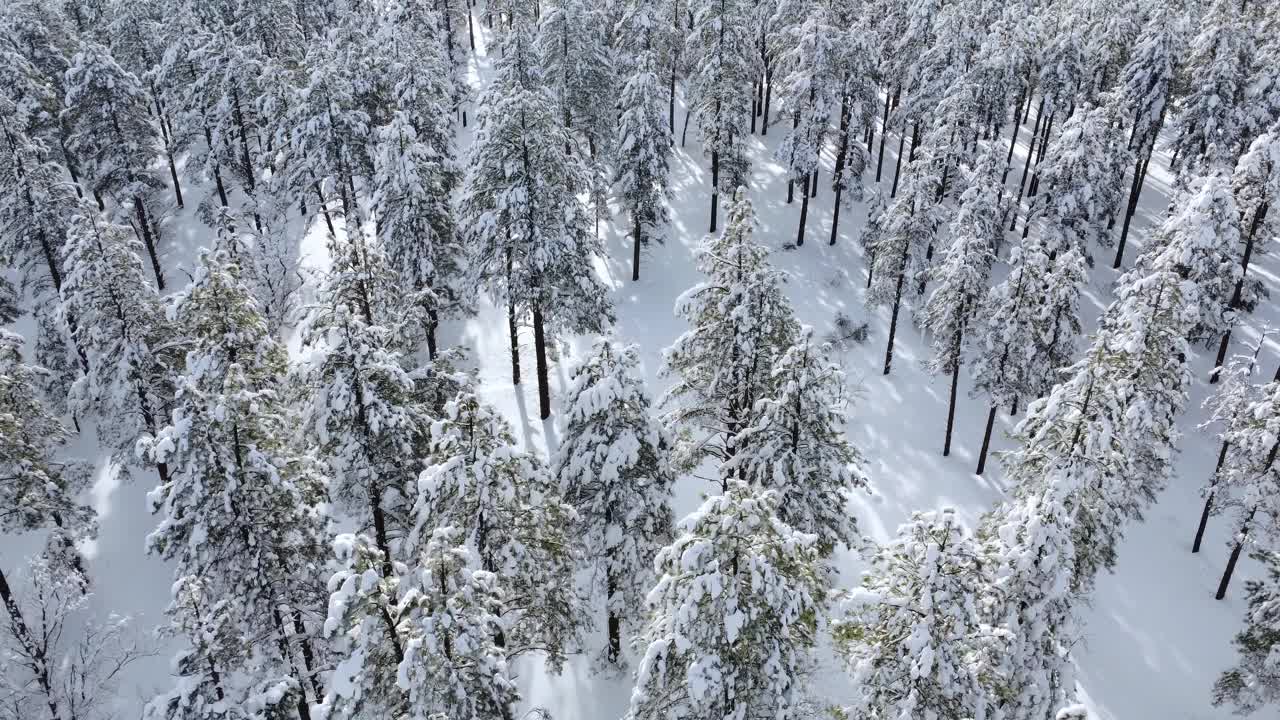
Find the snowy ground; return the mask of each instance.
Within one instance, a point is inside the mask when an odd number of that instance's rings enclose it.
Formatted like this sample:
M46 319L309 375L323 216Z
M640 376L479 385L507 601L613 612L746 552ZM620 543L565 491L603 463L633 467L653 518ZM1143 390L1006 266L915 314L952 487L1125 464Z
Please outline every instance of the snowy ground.
M1000 499L1004 491L998 462L991 463L985 478L973 474L987 408L984 400L968 398L968 378L963 376L952 456L941 457L949 379L926 372L927 344L903 310L892 376L881 375L888 313L863 309L867 265L857 241L865 211L860 206L844 209L837 245L827 246L831 217L831 155L824 158L819 195L810 204L808 240L803 248L792 248L800 204L785 204L785 173L770 155L785 129L775 124L767 138L754 137L751 196L759 215L759 237L777 249L773 263L790 273L789 294L801 319L825 334L838 311L870 320L871 338L842 356L845 368L859 392L847 433L863 454L877 495L851 506L865 535L885 540L912 511L951 505L970 523ZM1101 577L1091 607L1084 610L1085 642L1076 652L1082 690L1099 720L1205 720L1230 716L1209 704L1209 689L1216 675L1231 662L1230 639L1242 620L1242 584L1257 567L1245 560L1226 601L1214 601L1213 591L1226 557L1226 522L1213 521L1201 554L1189 553L1201 502L1197 491L1208 477L1218 449L1213 431L1197 429L1212 353L1201 348L1192 362L1198 381L1185 419L1176 477L1147 518L1128 533L1115 574ZM652 246L644 258L640 282L629 282L631 248L625 220L603 227L609 260L599 269L614 284L618 339L638 345L654 397L667 385L657 376L662 350L684 329L671 310L676 296L698 280L691 254L708 225L708 166L691 127L687 147L677 147L672 158L672 221L664 244ZM92 498L101 517L101 533L89 550L97 610L135 615L142 629L162 623L171 575L164 563L143 554L143 540L154 524L143 499L154 479L145 472L129 483L110 482L104 472ZM477 364L484 396L504 412L528 448L545 454L557 445L556 427L536 419L536 388L531 371L522 386L511 385L505 311L485 305L476 317L444 331L443 342L467 346ZM529 705L549 708L557 720L603 720L620 717L626 709L631 679L593 675L586 657L579 657L559 677L549 677L536 665L523 665L520 679ZM209 238L189 207L165 220L167 277L179 286L196 248ZM143 700L169 685L167 645L157 656L135 666L122 689L122 717L133 717ZM1154 165L1130 242L1138 246L1150 222L1167 206L1168 166L1163 157ZM1100 250L1085 305L1089 327L1108 300L1117 273L1109 268L1110 253ZM552 370L552 398L559 398L571 363L589 339L563 337L562 356ZM688 477L677 484L676 511L680 515L694 508L708 484ZM10 570L36 546L33 537L0 543L0 566ZM313 226L300 242L306 266L324 267L323 233ZM821 691L834 699L848 691L837 667L822 671ZM856 583L862 563L850 554L839 558L843 584ZM1266 257L1254 267L1275 287L1274 258ZM522 368L533 368L531 331L522 338ZM472 69L477 84L489 70L482 46ZM894 136L885 160L884 189L892 182ZM90 431L76 443L81 454L97 455ZM1274 347L1263 353L1264 373L1278 361ZM1250 322L1275 321L1269 304ZM1024 127L1017 157L1024 157L1030 127ZM1009 184L1017 183L1023 161L1015 160ZM193 198L209 190L190 183L185 189ZM471 139L469 128L461 133L463 149ZM994 449L1008 446L999 436Z

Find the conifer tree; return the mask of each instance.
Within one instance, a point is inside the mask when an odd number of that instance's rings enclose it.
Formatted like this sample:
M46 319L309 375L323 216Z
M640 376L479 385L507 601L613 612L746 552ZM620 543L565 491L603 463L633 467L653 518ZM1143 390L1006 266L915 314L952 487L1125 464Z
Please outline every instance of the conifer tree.
M1250 715L1280 702L1280 675L1275 668L1275 657L1280 644L1280 559L1275 552L1260 552L1256 556L1263 564L1266 574L1262 580L1251 581L1245 585L1248 605L1244 628L1233 640L1238 656L1237 664L1225 671L1214 684L1212 697L1215 705L1229 704L1238 715Z
M877 547L860 586L847 594L842 610L832 629L837 651L843 656L859 686L867 689L858 706L845 712L875 720L905 717L979 717L987 702L978 669L992 642L991 630L982 625L981 604L987 581L974 538L956 519L952 510L913 514L888 544Z
M666 419L679 433L675 462L678 469L692 469L708 457L719 461L722 488L737 471L731 461L739 451L735 440L742 431L755 425L758 401L771 396L773 388L770 367L792 343L798 329L791 307L781 287L786 275L767 265L768 249L754 240L755 220L753 207L741 187L730 209L723 235L705 239L696 254L697 267L708 279L685 292L676 302L676 313L691 325L665 352L661 375L677 377L659 404L667 410Z
M73 129L66 145L88 173L92 191L102 209L103 195L111 196L123 209L122 216L133 213L137 232L145 248L158 289L165 290L165 281L159 258L158 241L154 233L158 226L146 207L147 194L160 184L148 171L158 148L158 135L148 110L147 94L137 77L120 67L105 47L89 41L73 58L66 74L66 95L63 121Z
M459 221L469 232L473 269L482 284L509 309L514 379L519 381L516 319L529 311L534 324L540 415L544 420L551 415L548 358L548 334L560 330L571 332L600 332L613 322L613 313L602 283L594 276L592 263L601 253L599 240L591 233L587 211L578 194L590 184L580 159L572 150L569 133L557 115L557 105L541 73L532 45L530 20L518 15L506 34L493 81L481 99L478 125L468 164L469 170L460 204Z
M826 572L821 565L815 537L795 531L775 517L780 499L773 491L756 492L740 481L729 481L725 494L708 498L700 508L681 522L681 531L675 542L661 551L654 565L661 577L649 595L650 622L641 639L646 652L639 665L627 720L659 720L674 716L700 720L746 716L758 708L767 708L770 717L787 720L801 716L818 619L826 607Z
M759 73L758 57L750 23L751 9L744 0L690 0L693 21L687 43L691 71L687 85L690 112L694 114L705 152L711 156L711 200L710 233L717 230L718 194L747 184L750 165L743 136L751 116L750 89Z
M812 328L801 326L793 343L782 351L771 367L769 396L757 401L756 419L733 440L740 453L728 461L729 472L778 493L781 502L777 517L799 532L817 535L819 550L828 555L838 545L853 546L857 523L846 509L846 501L853 490L866 488L862 457L844 436L845 410L850 400L844 374L830 358L831 347L814 341Z
M874 249L872 281L867 294L868 305L891 305L891 321L885 356L884 374L890 374L899 313L908 280L912 282L913 292L920 287L929 269L928 252L932 245L941 219L935 200L938 178L933 174L927 159L921 155L908 169L902 195L889 206L882 221L882 229Z
M510 658L535 650L544 653L550 669L559 670L567 652L575 647L583 620L581 602L573 585L574 553L567 536L575 517L573 508L563 502L546 467L535 457L517 450L507 422L465 390L445 405L440 419L432 425L428 466L418 480L418 495L415 507L415 537L422 538L428 528L451 526L474 548L480 569L499 575L507 595L507 604L503 607L504 645Z
M308 691L309 678L316 669L314 644L304 622L317 619L322 598L318 579L325 563L327 481L315 460L294 445L291 414L278 387L287 369L286 351L271 334L226 247L205 256L192 283L173 300L171 315L188 339L185 371L179 376L171 424L139 443L140 453L157 463L169 463L177 470L148 496L154 512L162 514L157 528L147 537L149 550L175 563L176 578L199 578L204 592L234 598L236 614L229 619L240 636L260 649L251 660L222 657L218 663L228 671L245 674L269 686L288 686L304 717Z
M658 549L671 541L672 519L670 505L673 476L669 463L670 441L661 426L651 417L650 401L638 374L637 347L620 347L603 339L571 374L564 435L550 466L566 502L577 511L577 542L580 561L593 570L594 585L603 584L607 631L606 662L623 665L621 654L623 631L639 622L637 613L652 582L652 565Z
M922 311L922 325L933 335L930 370L951 375L951 389L943 453L946 457L950 452L959 374L971 327L975 325L989 289L990 272L995 259L995 248L1003 230L999 209L1001 186L997 177L1000 170L994 145L985 144L968 180L968 188L961 197L959 207L950 225L950 245L944 250L942 259L930 272L935 279L934 289Z
M126 229L107 221L83 200L70 222L63 258L65 273L61 295L65 313L78 319L75 341L88 358L88 372L73 386L73 406L79 412L90 412L98 418L98 437L126 474L138 441L155 435L167 417L174 390L170 374L179 364L174 355L174 328L166 321L159 297L145 277L138 240ZM168 466L162 462L155 464L162 484L169 482Z
M667 184L672 137L662 116L655 53L652 49L644 49L639 56L633 72L625 81L620 98L621 115L618 121L614 182L615 190L627 211L633 226L633 247L632 280L639 280L642 246L650 240L644 234L646 227L657 237L656 230L668 220L667 200L670 194ZM646 27L642 32L651 33Z
M590 156L594 158L599 150L611 147L617 117L614 103L606 100L615 96L613 64L609 49L605 44L607 32L599 12L593 12L583 0L543 0L538 9L537 51L542 65L544 80L556 98L565 129L572 134L581 135L587 142Z

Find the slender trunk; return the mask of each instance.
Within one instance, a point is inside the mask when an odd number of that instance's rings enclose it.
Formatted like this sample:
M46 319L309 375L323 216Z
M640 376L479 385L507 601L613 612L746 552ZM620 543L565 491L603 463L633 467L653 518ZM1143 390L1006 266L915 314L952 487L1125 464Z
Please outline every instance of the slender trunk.
M1218 473L1224 463L1229 447L1229 441L1224 441L1221 446L1214 474L1211 480L1193 543L1192 552L1196 553L1200 552L1203 537L1212 508L1214 493L1218 480Z
M135 211L140 228L142 239L150 261L156 280L158 289L164 292L165 284L163 273L159 261L155 241L145 208L140 196L135 196L133 200Z
M1244 285L1251 260L1257 232L1269 211L1269 203L1263 202L1255 213L1251 225L1242 259L1242 272L1235 285L1228 307L1233 310L1239 310L1241 306ZM1222 338L1212 374L1210 378L1210 383L1215 383L1219 380L1220 369L1225 359L1233 329L1228 327Z
M254 192L256 185L254 171L250 155L246 129L239 96L238 90L233 86L232 91L234 118L238 128L245 174L249 191Z
M911 145L908 158L908 162L913 162L915 159L918 145L920 125L918 119L913 125L911 139Z
M633 237L634 241L633 254L633 264L632 281L638 281L640 272L641 252L642 230L640 220L638 214L634 220Z
M177 208L184 208L184 202L179 178L174 157L170 149L166 147L165 152L171 177Z
M787 195L786 204L792 204L794 200L794 178L789 177L787 185Z
M49 661L45 649L35 641L8 584L4 574L0 570L0 600L4 605L10 617L10 628L17 642L30 661L35 678L46 701L51 720L63 720L58 707L52 679L49 670Z
M319 182L317 180L313 185L315 192L319 202L319 208L323 216L330 236L336 238L336 233L332 218L327 208L325 201Z
M676 87L677 73L674 63L669 78L669 131L673 136L675 132L675 113ZM682 147L685 144L682 138Z
M718 190L719 170L719 155L717 151L712 151L712 176L711 180L712 184L711 199L710 222L710 232L714 233L717 229Z
M1243 538L1247 537L1249 530L1249 526L1258 509L1255 505L1250 511L1244 520L1237 535L1238 538L1229 557L1228 562L1214 598L1220 600L1224 599L1237 563L1243 548Z
M841 198L843 187L838 183L835 188L835 193L832 218L832 224L830 234L829 245L835 246L837 239L838 227L840 214Z
M805 190L802 194L801 208L796 243L797 247L803 246L808 213L810 195L807 191L809 184L808 176L803 179L805 186Z
M467 16L469 41L470 49L474 52L476 48L474 30L473 13L469 3L468 5Z
M892 310L890 327L886 349L883 375L890 374L893 355L893 350L903 289L907 259L904 252L896 284L895 297Z
M817 197L819 175L820 169L816 165L811 175L810 190L810 197Z
M996 405L991 406L986 424L977 467L976 474L981 475L984 473L989 450L992 433L997 410Z
M890 92L886 89L884 110L881 131L880 143L876 174L876 182L879 183L882 178L882 172L886 141L889 132L888 123L890 108Z
M1123 256L1127 243L1127 239L1140 195L1146 171L1146 164L1149 160L1150 153L1140 153L1136 159L1130 193L1126 207L1125 215L1115 257L1113 263L1113 269L1119 269L1123 261Z
M761 127L761 135L766 136L769 128L772 87L772 79L773 69L770 65L766 67L765 80L766 88L763 115Z
M536 363L539 396L540 418L544 420L551 416L547 354L545 332L543 317L539 304L535 302L532 309L535 339Z
M681 148L686 147L687 133L691 113L691 109L687 109L685 118L683 123L681 137Z
M955 342L952 349L953 355L953 362L948 411L943 454L944 457L949 456L951 447L957 396L958 380L960 374L962 359L961 353L964 329L962 324L957 332ZM962 307L961 314L965 311Z
M1009 230L1013 231L1016 227L1019 207L1024 194L1025 186L1040 135L1041 122L1043 118L1043 109L1044 101L1042 97L1041 106L1037 112L1035 124L1033 128L1030 144L1019 186L1019 190L1017 198L1011 207L1012 219Z
M609 662L616 664L621 656L621 634L620 619L613 609L613 599L617 591L617 583L612 569L606 569L606 602L609 606L607 612L607 624L608 642L607 657Z
M900 136L900 143L895 164L895 173L890 198L895 198L899 183L903 152L905 147L906 137L905 131Z

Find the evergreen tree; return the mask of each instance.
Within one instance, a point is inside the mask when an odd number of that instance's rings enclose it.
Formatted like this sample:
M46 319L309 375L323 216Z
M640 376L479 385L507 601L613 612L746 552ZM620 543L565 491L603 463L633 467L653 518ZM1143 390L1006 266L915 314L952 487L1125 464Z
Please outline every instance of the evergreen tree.
M544 0L539 6L537 49L543 70L543 78L557 99L565 129L584 136L588 144L590 157L594 157L601 148L607 150L611 146L617 117L615 103L605 100L616 96L613 60L605 43L607 32L599 12L592 12L584 0Z
M959 373L966 347L967 333L976 322L989 289L990 272L995 259L995 249L1003 230L999 207L1002 187L997 178L1000 169L994 145L985 144L968 180L968 188L961 197L959 207L950 225L950 242L941 260L930 272L935 280L934 289L922 311L922 323L932 336L931 371L952 375L951 387L943 456L949 455L950 451Z
M571 374L566 429L551 466L566 502L576 510L578 520L577 541L580 560L592 569L593 585L603 584L608 636L605 658L609 663L622 664L621 650L624 625L629 628L639 620L637 613L652 582L653 559L659 549L671 541L671 491L674 478L669 465L670 442L660 425L651 416L650 400L637 373L639 366L636 347L619 347L603 339Z
M160 184L148 171L159 145L158 133L148 110L148 97L138 78L119 66L105 47L89 42L73 58L67 71L64 121L73 129L67 143L68 149L83 165L101 210L103 194L112 197L121 208L129 207L134 216L136 230L145 247L158 288L164 291L165 281L159 259L155 222L146 205L147 194Z
M885 356L884 374L890 374L898 317L907 281L911 279L913 291L921 288L929 267L929 253L941 220L935 201L938 178L932 172L927 159L922 156L910 164L902 195L889 206L882 221L882 229L874 249L872 280L867 293L867 304L872 305L888 305L892 306L890 328Z
M1234 642L1238 655L1238 663L1223 673L1213 687L1213 701L1215 705L1230 704L1237 714L1250 715L1268 706L1280 703L1280 675L1276 668L1275 657L1280 644L1280 558L1273 552L1263 552L1256 555L1267 570L1263 580L1251 581L1245 585L1248 604L1244 629L1234 637Z
M689 110L695 116L705 152L711 156L711 208L710 233L717 231L718 195L747 184L750 165L743 136L751 116L750 89L759 73L756 45L750 23L751 9L745 0L689 0L693 18L687 45L691 70L686 93L690 99Z
M941 512L916 513L898 529L896 539L876 548L861 586L848 594L842 614L832 627L837 650L845 658L859 686L866 689L859 705L845 712L872 720L906 717L981 717L987 701L979 672L980 660L992 644L991 629L982 625L981 604L986 580L975 541L948 509Z
M508 305L514 380L519 380L516 318L528 310L533 317L541 418L546 419L551 413L548 365L548 331L599 332L611 325L614 317L602 283L594 275L592 263L601 253L599 240L590 232L587 211L577 194L589 186L579 156L564 151L571 144L569 133L557 117L556 104L534 57L528 19L516 18L503 41L503 53L489 88L481 99L478 125L459 211L460 224L469 229L473 269L482 284L501 302Z
M757 401L756 419L733 440L740 453L726 463L728 472L778 493L781 502L777 517L799 532L817 535L819 550L826 556L839 544L852 547L856 532L856 522L846 509L846 501L853 490L866 487L861 456L844 436L845 409L850 399L842 370L830 360L831 346L814 342L812 327L801 327L792 345L783 350L771 367L769 396Z
M1172 123L1173 137L1168 143L1173 155L1173 167L1180 179L1200 174L1219 164L1231 165L1244 147L1242 116L1250 57L1254 49L1239 3L1234 0L1213 0L1199 25L1200 31L1192 41L1186 63L1188 90Z
M516 450L509 426L490 408L481 404L475 396L464 391L445 405L441 418L431 426L430 463L419 479L415 516L415 536L424 537L426 527L454 527L475 550L480 569L499 575L507 594L507 604L503 607L504 645L510 658L535 650L544 652L550 669L559 670L567 652L576 645L583 618L580 600L572 582L575 558L567 537L575 516L573 509L562 501L545 466L536 457Z
M794 339L798 328L790 305L781 288L786 276L767 264L768 249L754 241L755 219L753 207L741 187L730 210L723 235L705 239L695 255L698 268L708 279L685 292L676 302L676 314L691 325L664 352L664 364L659 374L678 378L659 403L668 410L666 419L679 433L675 460L677 468L691 470L709 457L721 462L720 479L723 488L737 471L730 461L738 454L737 439L740 433L756 424L758 402L772 395L773 385L770 369Z
M725 494L708 498L700 508L681 522L681 532L673 544L661 550L654 566L661 576L649 596L651 620L641 639L646 651L638 667L627 720L655 720L673 717L704 719L748 716L762 711L781 720L800 717L805 697L805 677L813 665L811 655L820 615L825 610L826 574L821 566L815 537L797 532L776 518L779 498L773 491L755 492L739 481L730 481Z
M670 195L667 185L672 137L662 117L655 52L645 49L635 63L635 69L625 82L620 99L622 113L618 121L614 187L631 219L633 230L633 254L632 281L639 280L641 248L647 241L644 232L646 227L656 234L657 229L669 219L666 201Z
M79 412L92 412L98 419L98 437L125 473L139 440L154 436L167 417L174 390L169 372L176 367L173 326L166 322L159 297L145 277L137 240L123 227L107 222L94 208L82 202L71 220L62 261L65 272L61 295L65 313L78 319L75 341L88 358L88 372L73 387L73 406ZM155 464L162 484L170 482L166 463Z
M148 539L149 550L176 563L176 578L199 577L204 592L235 598L236 614L230 617L238 635L258 648L252 660L220 659L227 671L242 672L269 686L288 686L299 706L307 704L305 681L318 668L305 620L315 620L322 600L318 579L323 566L327 521L323 508L327 481L314 459L294 446L291 414L278 387L288 365L285 348L273 339L234 261L224 249L205 256L192 283L173 300L171 315L188 339L185 372L179 376L171 424L139 443L140 452L156 463L172 464L177 470L148 496L154 511L163 515Z

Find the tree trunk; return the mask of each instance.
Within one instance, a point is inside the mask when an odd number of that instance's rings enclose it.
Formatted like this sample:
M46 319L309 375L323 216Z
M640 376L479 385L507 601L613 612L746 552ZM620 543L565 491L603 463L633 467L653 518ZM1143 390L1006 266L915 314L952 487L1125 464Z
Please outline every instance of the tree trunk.
M545 333L543 317L539 304L535 302L532 309L535 339L536 365L539 396L540 418L544 420L551 416L550 402L549 379Z
M518 335L518 327L515 306L513 302L508 302L508 325L510 341L510 351L512 367L512 372L513 384L518 386L521 381L519 352Z
M1139 154L1135 161L1134 174L1131 184L1131 190L1126 207L1125 215L1115 257L1113 263L1113 269L1118 269L1122 266L1124 252L1127 243L1127 239L1140 195L1146 171L1146 163L1150 158L1149 154Z
M607 623L608 641L607 658L610 663L617 664L621 655L621 636L620 619L611 607L607 611ZM613 597L616 592L616 582L612 570L606 570L606 602L611 606Z
M792 204L794 200L794 178L790 177L789 176L787 186L787 195L786 204Z
M313 186L319 202L319 208L324 218L329 233L331 237L336 237L336 231L330 214L325 203L325 199L318 181L316 181Z
M719 156L717 151L712 151L712 176L711 180L712 184L710 217L710 232L715 233L717 228L718 189L719 167Z
M1193 543L1192 552L1196 553L1200 552L1203 537L1212 508L1212 501L1218 478L1218 472L1224 463L1229 447L1229 442L1224 441L1221 447L1214 474L1211 481L1209 490L1206 495L1205 501Z
M467 16L469 41L470 49L474 52L476 48L475 41L473 15L472 10L469 3L468 5Z
M900 172L902 161L902 157L905 146L906 138L905 132L900 134L900 143L895 164L895 173L890 198L895 198L899 184Z
M1243 548L1243 540L1241 539L1235 543L1214 599L1220 600L1224 599L1237 563ZM1242 538L1247 536L1250 523L1257 510L1256 506L1249 512L1241 526L1238 537Z
M1037 112L1035 124L1033 128L1030 144L1019 186L1017 199L1011 208L1012 220L1009 229L1011 231L1015 230L1021 201L1023 197L1026 183L1039 137L1039 133L1043 116L1044 99L1042 98L1040 108Z
M803 181L805 184L805 190L802 194L801 208L796 243L797 247L803 246L806 225L808 213L810 196L807 190L809 183L807 176Z
M890 375L893 350L904 283L907 260L904 253L896 284L895 298L892 310L891 321L886 350L883 374Z
M766 67L765 80L766 86L764 107L761 128L761 135L766 136L769 128L772 87L772 77L773 71L772 67Z
M918 119L913 125L911 140L911 145L908 158L909 163L915 160L918 145L920 124Z
M687 133L691 113L691 109L687 109L685 118L683 124L681 136L681 148L686 147Z
M232 90L234 117L238 128L245 173L249 191L254 192L256 185L253 166L250 155L246 129L241 107L238 91L234 86Z
M638 281L640 274L641 250L642 233L641 224L638 215L634 220L633 237L634 235L633 264L632 281Z
M977 467L976 474L981 475L984 473L989 450L992 433L997 410L996 405L991 406L986 424Z
M45 697L51 720L61 720L62 716L59 712L45 649L35 641L5 578L4 574L0 570L0 600L4 605L10 617L10 628L18 644L34 666L36 681Z
M674 135L675 129L676 81L678 77L674 63L673 64L669 80L669 129L672 135ZM684 141L682 137L681 146L684 147Z
M952 350L954 358L952 373L952 379L950 387L949 405L945 435L943 457L949 456L951 447L958 386L958 380L962 364L961 353L963 338L963 325L957 332L955 344Z
M184 202L178 173L176 168L176 164L171 150L167 146L165 152L171 177L177 208L184 208Z
M887 88L886 93L881 132L880 143L876 174L876 182L879 183L882 178L882 172L886 141L888 134L888 123L890 108L890 94Z
M818 183L820 168L816 166L815 167L811 174L810 191L810 197L817 197Z
M156 247L147 213L140 196L135 196L133 200L134 206L141 232L142 239L150 261L156 280L158 289L164 292L165 284L163 273L159 261Z
M832 223L830 235L829 245L835 246L837 239L838 227L840 212L842 189L841 185L837 184L835 188L835 193L832 218Z

